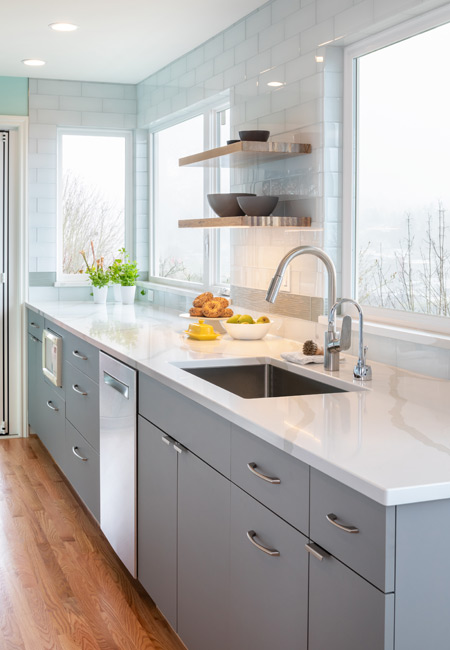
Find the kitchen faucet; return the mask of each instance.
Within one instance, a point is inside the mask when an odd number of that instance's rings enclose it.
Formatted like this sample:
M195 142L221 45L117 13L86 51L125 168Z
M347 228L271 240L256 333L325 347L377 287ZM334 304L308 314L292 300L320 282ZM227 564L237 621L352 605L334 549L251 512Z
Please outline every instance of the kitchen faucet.
M274 303L278 295L286 269L292 260L298 256L306 254L312 255L322 260L327 270L328 276L328 300L327 309L329 310L335 305L336 299L336 271L332 259L322 250L312 246L300 246L291 250L283 257L278 266L267 292L266 301ZM325 334L324 368L331 371L339 369L339 350L347 349L351 345L349 340L347 348L343 346L348 337L344 337L338 338L335 328L335 321L334 318L330 328L330 319L328 331ZM328 342L333 342L332 348L327 347ZM348 331L346 326L345 333ZM351 321L350 317L347 318Z
M343 298L333 304L330 310L328 320L328 330L325 334L325 356L327 353L333 356L340 350L350 348L351 332L351 319L348 315L344 317L340 337L333 337L332 333L336 332L335 319L337 309L343 302L348 302L354 305L357 309L359 313L359 355L357 363L353 371L354 378L361 380L372 380L372 371L370 366L366 365L366 360L367 346L364 346L363 339L363 315L361 306L353 299ZM342 341L345 341L343 348Z

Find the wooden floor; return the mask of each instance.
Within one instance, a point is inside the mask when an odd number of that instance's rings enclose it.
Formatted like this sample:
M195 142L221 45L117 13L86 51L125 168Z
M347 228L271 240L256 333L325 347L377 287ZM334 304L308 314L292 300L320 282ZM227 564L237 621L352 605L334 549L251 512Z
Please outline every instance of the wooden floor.
M0 650L135 650L184 650L183 646L167 625L148 596L123 568L97 526L80 505L37 438L0 440Z

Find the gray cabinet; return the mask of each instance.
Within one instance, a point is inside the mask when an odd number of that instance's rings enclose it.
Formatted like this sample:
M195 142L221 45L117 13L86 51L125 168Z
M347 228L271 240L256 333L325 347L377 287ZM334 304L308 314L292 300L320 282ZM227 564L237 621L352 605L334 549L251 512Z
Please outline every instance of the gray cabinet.
M394 594L384 594L331 555L322 552L323 560L310 555L309 594L309 641L308 650L393 650L394 634Z
M40 429L39 425L38 390L38 384L41 380L41 364L42 344L38 337L29 333L28 336L28 424L36 434Z
M188 647L197 650L228 650L229 568L230 496L230 482L169 435L139 416L138 430L138 578Z
M100 485L99 462L99 455L75 428L66 419L65 428L65 443L66 451L64 468L65 474L77 493L98 522L100 518Z
M178 496L177 462L178 456L169 437L143 418L138 417L138 579L153 599L160 610L175 630L177 627L177 518Z
M230 646L228 635L229 585L230 485L229 481L189 451L177 447L182 450L178 454L178 633L183 641L190 650L229 650Z
M57 464L64 470L65 444L65 402L62 396L50 387L42 378L37 385L37 409L38 413L37 432L41 440Z
M66 417L70 422L82 435L97 452L99 451L99 387L95 382L82 372L67 362L64 363L64 374L66 385Z
M230 650L247 650L253 647L259 650L307 650L308 602L308 555L305 550L307 538L233 484L231 493L230 610ZM334 650L334 645L322 646L320 650Z

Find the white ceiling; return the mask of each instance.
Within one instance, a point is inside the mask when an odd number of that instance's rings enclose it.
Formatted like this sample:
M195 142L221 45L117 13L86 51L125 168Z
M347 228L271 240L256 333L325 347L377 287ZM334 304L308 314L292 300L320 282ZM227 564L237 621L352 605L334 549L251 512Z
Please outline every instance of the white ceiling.
M10 0L1 4L0 75L43 78L132 83L137 83L175 59L199 45L265 3L265 0ZM80 27L75 33L56 33L47 26L53 22L72 22ZM47 65L32 69L20 62L28 57L45 60Z

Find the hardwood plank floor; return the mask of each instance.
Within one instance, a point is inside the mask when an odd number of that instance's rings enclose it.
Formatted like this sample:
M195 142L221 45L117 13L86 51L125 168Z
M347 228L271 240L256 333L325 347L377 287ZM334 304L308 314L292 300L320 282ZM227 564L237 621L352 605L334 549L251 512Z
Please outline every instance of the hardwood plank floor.
M185 650L183 645L167 624L147 594L122 566L95 522L83 509L38 439L34 438L0 440L0 650L148 650Z

